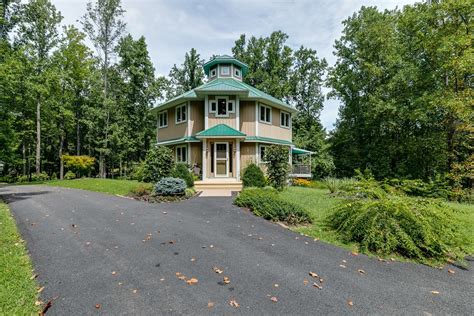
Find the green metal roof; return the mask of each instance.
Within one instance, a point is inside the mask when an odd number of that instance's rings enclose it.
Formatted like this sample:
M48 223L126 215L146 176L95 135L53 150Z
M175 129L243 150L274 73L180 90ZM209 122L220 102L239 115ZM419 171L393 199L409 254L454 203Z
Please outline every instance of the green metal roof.
M247 135L225 124L219 124L212 127L202 131L196 134L196 137L200 138L215 137L244 137Z
M289 146L293 145L293 143L289 141L280 139L268 138L269 137L252 136L248 136L245 138L245 142L256 142L267 143L285 145L289 145Z
M157 143L157 145L172 145L181 143L196 142L202 142L194 136L188 136L184 137L178 138L162 141Z
M267 103L281 107L291 112L297 112L294 108L286 103L247 84L233 78L217 78L206 83L196 88L178 96L163 103L152 109L153 112L158 111L162 108L169 106L173 106L188 100L199 99L199 96L227 92L230 94L238 94L243 96L243 98L256 99Z
M293 149L292 147L292 154L313 154L313 152L307 150L294 147Z
M206 63L203 66L206 75L209 75L210 68L218 64L233 64L239 66L241 69L243 77L247 74L248 70L248 65L238 60L231 56L227 55L220 55L214 57Z

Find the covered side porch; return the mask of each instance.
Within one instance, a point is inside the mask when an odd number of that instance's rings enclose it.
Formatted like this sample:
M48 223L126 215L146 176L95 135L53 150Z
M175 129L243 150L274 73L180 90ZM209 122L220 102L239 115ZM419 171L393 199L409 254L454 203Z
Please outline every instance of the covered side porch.
M313 152L300 148L292 147L291 152L292 157L291 160L291 168L290 177L295 178L312 178L312 157Z

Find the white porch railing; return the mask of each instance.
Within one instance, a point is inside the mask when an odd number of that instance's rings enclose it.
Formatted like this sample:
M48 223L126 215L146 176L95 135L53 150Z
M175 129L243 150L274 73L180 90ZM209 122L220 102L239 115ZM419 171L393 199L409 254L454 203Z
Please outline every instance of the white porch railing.
M311 165L309 164L293 164L292 166L292 170L290 176L293 177L311 177Z

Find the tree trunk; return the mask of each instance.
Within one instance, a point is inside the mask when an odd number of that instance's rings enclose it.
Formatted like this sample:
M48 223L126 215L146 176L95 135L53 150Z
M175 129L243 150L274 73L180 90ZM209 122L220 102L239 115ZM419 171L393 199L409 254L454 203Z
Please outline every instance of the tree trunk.
M41 116L40 112L41 108L41 104L40 100L37 101L36 118L36 148L35 167L36 175L39 175L41 170L41 120Z
M26 157L26 147L23 139L22 144L22 150L23 164L23 168L22 173L24 177L26 174L26 164L27 166Z
M79 156L81 151L80 149L81 145L80 134L80 115L79 110L76 114L76 155L78 155Z

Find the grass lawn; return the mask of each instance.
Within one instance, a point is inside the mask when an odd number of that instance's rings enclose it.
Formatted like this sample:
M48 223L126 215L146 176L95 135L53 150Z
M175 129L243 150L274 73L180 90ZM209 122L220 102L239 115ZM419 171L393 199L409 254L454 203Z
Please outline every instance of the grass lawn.
M33 315L39 313L39 307L35 306L38 296L36 287L37 285L34 279L32 271L32 265L26 250L25 244L18 233L14 219L11 217L10 212L6 204L0 201L0 300L0 315Z
M80 189L99 192L111 194L126 195L133 189L141 185L150 185L133 180L119 180L111 179L89 178L80 178L82 179L66 180L56 180L46 181L41 184L52 186Z
M306 210L310 212L314 220L312 225L292 227L291 229L304 234L321 240L333 244L352 250L357 250L357 245L344 243L338 238L335 232L326 227L325 222L325 218L331 213L331 209L337 205L340 200L339 198L331 197L328 190L311 188L299 187L294 186L288 188L281 193L281 196L287 200L303 206ZM449 202L447 204L455 210L455 215L461 231L467 240L468 248L468 253L474 254L474 205ZM401 260L407 260L397 256L393 256Z

